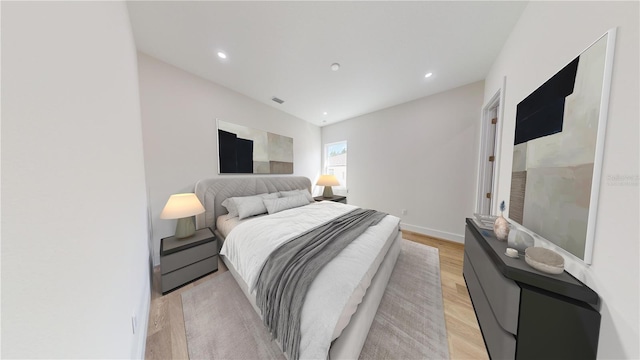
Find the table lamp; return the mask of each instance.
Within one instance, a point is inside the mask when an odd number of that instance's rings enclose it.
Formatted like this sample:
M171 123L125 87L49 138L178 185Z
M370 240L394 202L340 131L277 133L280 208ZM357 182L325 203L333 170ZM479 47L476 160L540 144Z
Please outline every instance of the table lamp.
M176 238L185 238L191 236L195 233L195 227L193 219L193 216L205 212L204 208L194 193L183 193L171 195L160 215L160 219L178 219L175 235Z
M332 185L333 186L339 186L340 184L336 177L333 175L321 175L318 180L316 184L320 186L324 186L324 190L323 195L324 198L329 198L333 197Z

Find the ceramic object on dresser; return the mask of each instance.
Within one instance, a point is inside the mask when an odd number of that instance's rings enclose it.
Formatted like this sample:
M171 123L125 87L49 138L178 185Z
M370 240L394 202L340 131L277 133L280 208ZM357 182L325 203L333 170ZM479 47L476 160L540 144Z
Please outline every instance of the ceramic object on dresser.
M505 252L505 255L512 258L517 258L519 257L518 250L517 250L513 248L507 248Z
M518 228L517 224L512 224L508 236L508 247L515 249L520 253L524 253L526 249L535 245L535 241L533 237L525 231Z
M496 219L496 220L494 224L494 232L496 236L497 239L501 241L507 241L510 229L507 221L504 217L500 216Z
M530 247L525 250L525 262L535 269L550 274L561 274L564 270L564 258L559 254L552 250L540 247Z
M507 241L510 229L509 224L506 219L502 215L505 209L505 201L501 201L500 207L501 215L497 217L494 223L494 232L498 240L503 241Z

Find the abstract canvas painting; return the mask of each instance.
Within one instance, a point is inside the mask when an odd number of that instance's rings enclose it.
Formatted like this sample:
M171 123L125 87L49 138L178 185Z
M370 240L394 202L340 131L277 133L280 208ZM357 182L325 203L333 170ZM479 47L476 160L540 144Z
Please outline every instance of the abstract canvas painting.
M610 32L602 37L517 105L509 218L586 262L590 264L595 221L595 203L598 194L610 78L610 65L614 33Z
M240 173L267 174L293 174L293 138L218 120L218 144L219 174Z

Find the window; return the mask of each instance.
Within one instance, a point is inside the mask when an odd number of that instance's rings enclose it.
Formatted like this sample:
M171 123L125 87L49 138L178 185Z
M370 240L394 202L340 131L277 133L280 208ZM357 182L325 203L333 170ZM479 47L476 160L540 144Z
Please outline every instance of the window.
M347 141L342 141L333 143L325 144L324 149L324 169L323 174L330 174L336 176L341 186L334 186L332 190L338 190L336 194L346 195L347 185Z

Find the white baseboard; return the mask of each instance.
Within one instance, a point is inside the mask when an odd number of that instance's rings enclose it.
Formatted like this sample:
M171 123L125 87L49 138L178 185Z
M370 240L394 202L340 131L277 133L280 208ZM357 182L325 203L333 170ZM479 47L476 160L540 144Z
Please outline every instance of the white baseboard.
M443 231L428 228L409 224L401 222L400 227L404 230L410 231L450 241L464 244L464 235L451 233Z

